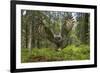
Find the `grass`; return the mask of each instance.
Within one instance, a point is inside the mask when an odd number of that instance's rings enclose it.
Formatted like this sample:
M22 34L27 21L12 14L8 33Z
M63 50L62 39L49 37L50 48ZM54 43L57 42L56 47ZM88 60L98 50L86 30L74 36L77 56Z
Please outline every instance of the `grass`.
M23 48L21 51L21 61L22 63L29 62L37 62L41 61L39 62L50 61L56 61L71 60L86 60L90 58L90 51L89 46L85 45L76 46L74 45L70 45L65 48L59 51L54 50L56 49L45 48L37 49L38 48L33 48L31 54L29 53L27 48Z

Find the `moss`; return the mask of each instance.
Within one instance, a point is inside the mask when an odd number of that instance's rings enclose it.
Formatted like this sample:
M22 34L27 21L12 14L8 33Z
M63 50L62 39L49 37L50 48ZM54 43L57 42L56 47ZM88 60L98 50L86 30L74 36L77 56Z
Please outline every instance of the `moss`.
M29 55L28 49L22 49L21 52L21 61L22 63L27 62L37 62L41 61L39 62L50 61L56 61L71 60L85 60L90 58L90 50L88 45L81 45L77 46L73 45L70 45L65 48L59 51L54 50L56 49L45 48L37 49L38 48L33 48L32 51L31 55Z

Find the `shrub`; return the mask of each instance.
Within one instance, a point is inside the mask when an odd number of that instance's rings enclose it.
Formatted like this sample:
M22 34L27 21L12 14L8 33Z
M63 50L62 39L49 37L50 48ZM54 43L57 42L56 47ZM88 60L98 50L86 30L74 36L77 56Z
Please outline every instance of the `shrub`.
M45 48L37 49L38 48L33 48L32 51L31 55L29 55L28 49L22 49L21 56L22 63L23 62L35 62L42 61L40 62L45 61L56 61L71 60L85 60L90 58L90 50L88 45L81 45L77 46L73 45L70 45L68 46L63 49L59 51L54 50L56 49Z

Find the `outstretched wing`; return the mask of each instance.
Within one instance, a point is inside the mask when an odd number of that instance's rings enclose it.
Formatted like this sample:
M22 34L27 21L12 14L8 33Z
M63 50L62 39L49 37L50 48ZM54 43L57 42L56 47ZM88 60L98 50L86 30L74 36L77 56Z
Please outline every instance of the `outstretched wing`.
M72 29L74 24L74 20L73 19L70 19L66 20L66 21L62 26L61 34L63 39L62 48L65 48L68 44L69 37L69 33Z
M66 37L70 31L71 31L74 24L74 19L67 19L63 25L62 24L61 34L63 38L64 34Z
M54 35L50 28L45 26L44 27L46 35L46 37L49 41L54 42Z

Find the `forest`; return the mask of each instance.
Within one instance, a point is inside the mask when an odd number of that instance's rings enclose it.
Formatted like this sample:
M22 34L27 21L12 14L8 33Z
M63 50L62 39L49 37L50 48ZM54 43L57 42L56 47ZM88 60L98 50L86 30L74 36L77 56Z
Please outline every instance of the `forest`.
M72 12L54 11L48 11L30 10L21 10L21 61L22 63L35 62L40 62L63 61L80 60L86 60L90 59L90 14L88 13L76 12Z

